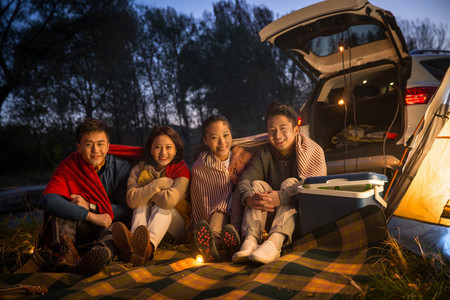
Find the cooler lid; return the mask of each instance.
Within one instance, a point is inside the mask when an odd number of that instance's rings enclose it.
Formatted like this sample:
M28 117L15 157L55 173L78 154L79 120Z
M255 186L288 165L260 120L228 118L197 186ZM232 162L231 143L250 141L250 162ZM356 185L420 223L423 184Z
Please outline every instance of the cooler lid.
M363 184L384 185L384 183L388 181L387 177L385 175L372 172L366 172L362 173L340 174L333 175L313 177L309 177L305 179L303 187L310 186L311 188L329 186L351 186Z

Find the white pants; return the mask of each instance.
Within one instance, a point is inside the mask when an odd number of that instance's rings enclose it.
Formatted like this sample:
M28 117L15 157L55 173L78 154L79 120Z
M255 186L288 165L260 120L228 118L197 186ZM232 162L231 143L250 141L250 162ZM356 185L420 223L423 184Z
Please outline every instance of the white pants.
M285 205L280 205L275 209L274 218L270 226L269 235L276 232L284 234L287 238L284 243L284 245L290 244L292 241L292 235L294 231L298 213L298 205L287 204ZM245 209L242 227L242 236L245 237L249 235L254 237L261 244L263 230L265 229L268 216L268 212L251 208L247 206ZM257 181L252 182L252 188L254 193L261 193L267 191L272 191L272 188L264 181L257 180ZM280 190L284 190L290 187L298 185L299 180L295 178L289 178L281 183Z
M131 226L131 231L133 234L138 226L142 225L146 226L150 234L150 241L156 249L166 234L167 233L171 234L174 239L179 240L183 240L186 236L184 219L182 217L175 208L168 210L163 209L155 205L149 203L133 210L133 214Z

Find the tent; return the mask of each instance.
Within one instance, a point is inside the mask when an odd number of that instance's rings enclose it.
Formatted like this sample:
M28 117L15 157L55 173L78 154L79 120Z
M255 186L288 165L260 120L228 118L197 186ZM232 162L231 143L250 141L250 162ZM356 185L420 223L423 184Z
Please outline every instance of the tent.
M439 88L425 114L422 128L413 141L411 151L400 176L393 190L387 199L388 205L385 213L388 220L388 227L392 236L399 240L400 244L414 252L420 254L420 249L414 238L418 237L422 247L429 246L438 249L444 257L450 259L450 139L450 124L448 120L450 116L449 108L450 102L450 71L448 70Z

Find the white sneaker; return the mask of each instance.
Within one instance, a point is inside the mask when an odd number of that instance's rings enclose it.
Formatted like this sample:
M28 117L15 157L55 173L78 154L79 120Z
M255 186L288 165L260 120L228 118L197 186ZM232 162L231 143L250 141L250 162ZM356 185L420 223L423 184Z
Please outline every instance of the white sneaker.
M265 264L269 263L280 257L280 250L278 250L272 242L268 240L266 240L260 247L249 256L249 260L260 263Z
M232 257L232 261L235 263L240 263L247 262L250 256L257 248L258 250L258 246L259 245L254 242L249 240L245 240L242 244L240 251L236 252Z

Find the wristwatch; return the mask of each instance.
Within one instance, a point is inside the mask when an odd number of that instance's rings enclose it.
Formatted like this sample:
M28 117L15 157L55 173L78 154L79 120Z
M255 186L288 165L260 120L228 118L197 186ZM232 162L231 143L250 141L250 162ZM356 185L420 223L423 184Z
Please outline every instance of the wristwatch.
M89 203L89 211L95 213L97 212L97 204L91 203Z

